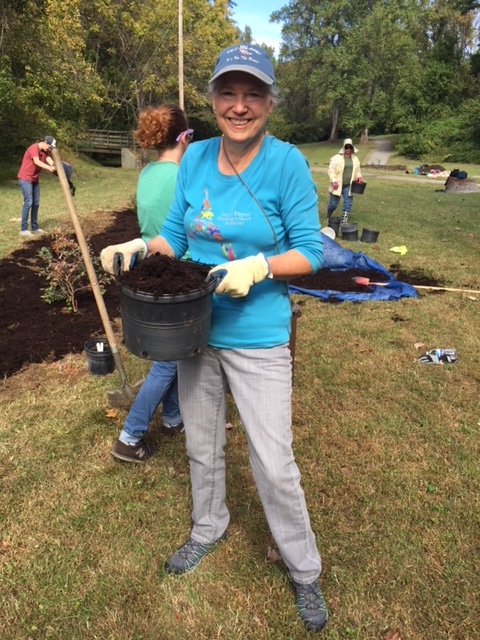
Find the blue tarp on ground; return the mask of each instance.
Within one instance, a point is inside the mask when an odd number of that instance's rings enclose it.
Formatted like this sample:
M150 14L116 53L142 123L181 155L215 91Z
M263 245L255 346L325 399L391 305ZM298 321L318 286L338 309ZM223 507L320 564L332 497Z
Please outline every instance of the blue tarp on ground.
M385 286L367 287L365 293L341 292L330 290L310 290L292 286L288 287L291 293L300 293L332 301L349 301L353 302L374 301L394 301L406 297L418 298L416 290L410 285L400 282L379 263L362 253L343 248L333 240L323 235L324 255L322 267L334 271L344 271L348 269L357 269L369 271L375 271L384 276L388 277L388 281Z

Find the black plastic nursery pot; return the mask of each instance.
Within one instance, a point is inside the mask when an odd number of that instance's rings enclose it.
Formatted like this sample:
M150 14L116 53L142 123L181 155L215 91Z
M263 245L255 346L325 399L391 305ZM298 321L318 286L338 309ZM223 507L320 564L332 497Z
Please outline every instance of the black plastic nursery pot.
M335 230L336 235L338 235L340 227L341 221L342 220L338 217L331 217L328 221L328 226Z
M365 182L357 183L359 182L352 182L350 188L351 193L353 194L360 195L364 193L367 183Z
M213 280L203 288L183 294L154 297L151 293L135 292L120 284L120 309L124 342L128 351L141 358L156 361L169 361L185 359L196 355L207 346L211 320L213 292L217 282Z
M342 236L342 239L352 241L358 241L358 224L343 224L340 228Z
M367 229L364 228L362 231L361 240L361 242L371 243L375 243L378 239L379 231L374 231Z
M92 338L85 342L84 347L87 359L88 370L90 374L102 376L112 373L115 369L115 363L112 352L107 340L104 338Z

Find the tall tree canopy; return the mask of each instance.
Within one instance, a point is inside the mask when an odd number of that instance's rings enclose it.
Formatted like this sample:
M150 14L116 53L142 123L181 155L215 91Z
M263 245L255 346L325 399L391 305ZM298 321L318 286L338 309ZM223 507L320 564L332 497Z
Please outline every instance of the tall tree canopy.
M478 116L480 95L480 58L476 23L480 0L291 0L270 18L282 23L282 46L275 66L282 100L270 120L269 128L276 136L295 142L354 137L366 140L369 133L403 132L402 151L415 156L434 152L440 157L480 161ZM139 109L152 104L178 101L178 0L0 0L0 145L3 155L21 151L30 140L49 133L72 143L80 133L90 127L128 129L134 127ZM210 135L215 125L206 101L205 87L219 51L232 42L255 41L255 31L249 26L242 33L232 20L233 0L191 0L183 3L184 96L186 112L200 135Z
M32 139L48 132L73 142L77 134L89 127L128 129L134 126L139 109L147 105L168 101L178 103L178 0L61 0L0 0L0 138L0 146L12 145L14 139L18 150ZM205 88L219 50L237 39L239 32L231 18L228 0L189 0L183 7L184 91L186 112L200 123L209 119L206 103Z
M472 72L472 56L476 46L474 23L478 8L478 0L361 0L355 3L345 0L291 0L287 6L272 14L272 20L283 22L282 35L283 39L278 66L279 84L285 99L282 110L284 129L297 141L316 139L334 139L348 134L366 139L369 132L414 132L420 123L450 115L467 98L479 98L478 83Z

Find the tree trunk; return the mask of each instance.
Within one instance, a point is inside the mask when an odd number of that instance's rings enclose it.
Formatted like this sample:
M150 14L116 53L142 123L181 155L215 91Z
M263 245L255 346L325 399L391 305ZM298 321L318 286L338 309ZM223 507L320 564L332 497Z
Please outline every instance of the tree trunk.
M338 104L335 100L332 107L331 128L330 136L328 141L331 142L337 140L338 119L339 111Z
M364 126L361 131L360 144L367 143L368 143L369 138L368 137L368 128L365 126Z

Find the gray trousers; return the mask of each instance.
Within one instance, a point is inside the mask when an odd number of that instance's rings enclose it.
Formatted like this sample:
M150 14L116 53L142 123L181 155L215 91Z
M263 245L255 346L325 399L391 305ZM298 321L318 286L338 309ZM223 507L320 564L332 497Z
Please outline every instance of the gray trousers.
M226 394L229 386L247 436L251 468L270 530L292 578L299 583L309 583L317 579L321 572L321 561L310 524L303 491L300 485L300 473L293 457L291 423L291 356L287 345L268 349L222 350L208 348L198 355L178 362L179 398L186 434L187 452L190 462L193 505L192 517L193 521L192 537L200 543L211 543L218 539L228 527L230 517L226 504L225 446L226 442Z

